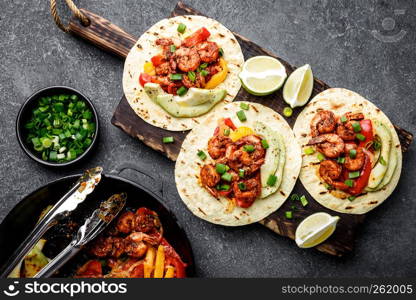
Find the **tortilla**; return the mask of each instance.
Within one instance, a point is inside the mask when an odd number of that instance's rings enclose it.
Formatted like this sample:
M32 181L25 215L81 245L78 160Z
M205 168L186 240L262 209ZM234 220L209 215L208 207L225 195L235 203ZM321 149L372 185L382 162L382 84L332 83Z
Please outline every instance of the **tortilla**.
M206 114L195 118L177 118L170 115L158 105L153 102L147 95L139 82L140 73L142 73L145 62L150 61L151 57L160 53L162 49L154 44L156 39L164 37L172 37L183 38L184 35L195 31L202 27L206 27L211 34L208 40L216 42L224 51L224 58L228 65L229 72L225 81L218 85L215 89L224 89L228 92L224 100L215 106L210 112L220 112L226 104L233 101L241 86L238 74L244 62L244 58L240 46L232 32L215 20L201 16L178 16L176 17L162 20L155 24L141 36L129 53L125 62L123 77L123 89L126 97L130 105L137 115L148 123L154 126L173 131L179 131L188 130L200 123L206 118ZM177 30L177 26L181 23L185 24L187 28L185 34L180 34Z
M341 213L358 214L363 214L373 209L386 200L395 188L399 180L402 166L402 153L399 139L394 127L388 118L382 111L369 101L358 94L349 90L340 88L331 88L319 94L309 103L298 117L294 126L294 132L300 146L304 149L311 137L310 127L310 123L316 112L320 109L333 111L337 115L342 115L347 112L363 112L366 118L380 121L390 129L393 143L390 151L396 151L398 158L398 163L391 180L385 187L378 191L372 192L359 196L352 201L336 197L326 189L318 174L319 166L319 161L315 155L308 155L302 154L303 159L300 175L300 179L303 185L316 201L327 208Z
M175 179L178 191L183 201L193 214L209 222L229 226L240 226L259 221L276 211L285 201L290 194L295 184L299 174L301 165L301 157L300 148L295 140L293 132L283 117L271 109L259 104L246 102L251 107L245 113L248 121L240 122L235 112L241 110L240 103L231 103L225 106L221 114L209 114L208 118L188 134L182 145L175 167ZM286 150L286 160L283 173L283 180L278 190L268 197L261 199L256 199L252 206L246 209L235 206L232 212L226 211L229 202L226 198L215 199L199 182L200 167L213 161L208 154L207 147L208 140L212 137L218 120L222 118L230 117L237 127L242 126L253 128L256 121L260 121L279 133L285 142ZM197 155L201 149L209 156L203 162Z

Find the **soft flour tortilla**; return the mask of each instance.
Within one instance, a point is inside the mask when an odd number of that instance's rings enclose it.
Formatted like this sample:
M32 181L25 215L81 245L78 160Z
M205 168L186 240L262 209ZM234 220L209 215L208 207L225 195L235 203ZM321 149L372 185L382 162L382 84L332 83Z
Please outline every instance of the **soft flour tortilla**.
M295 184L300 170L301 162L300 148L297 143L291 129L283 117L271 109L262 105L246 102L251 105L249 110L245 111L247 122L240 122L236 115L237 111L241 110L240 103L231 103L224 107L222 114L210 114L206 120L188 134L183 144L175 166L175 179L179 194L186 205L196 216L213 223L230 226L240 226L259 221L278 209L290 194ZM227 213L227 206L229 202L225 198L217 199L210 194L200 183L199 176L202 165L213 161L208 154L207 147L208 140L212 137L217 124L218 118L231 118L237 127L242 126L253 128L254 122L259 121L267 125L273 130L277 131L284 138L286 149L286 160L283 175L283 180L278 190L267 198L257 199L251 207L247 209L236 206L231 213ZM200 160L197 154L202 149L208 156L205 161Z
M180 34L177 30L178 24L182 23L186 25L186 30L185 34L194 32L202 27L206 27L211 34L208 40L216 42L224 51L224 58L228 65L229 72L227 78L215 89L224 89L228 92L223 102L216 105L211 111L217 112L222 110L225 104L233 101L241 86L238 76L240 69L244 62L244 58L240 46L232 32L215 20L201 16L179 16L174 18L164 19L154 25L141 36L129 53L125 62L123 77L123 87L125 95L130 105L137 115L151 125L173 131L178 131L189 130L201 122L207 115L203 115L195 118L177 118L170 115L148 97L143 88L139 83L139 76L143 71L143 67L146 61L150 61L151 57L161 52L161 47L155 45L156 38L171 37L183 38L184 35Z
M300 180L304 186L317 202L326 207L337 212L353 214L363 214L375 208L388 198L395 188L398 182L400 176L402 165L402 154L400 142L397 134L392 124L385 114L373 104L358 94L349 90L340 88L331 88L319 94L309 103L298 117L294 126L294 132L300 146L304 149L311 138L310 123L312 119L318 110L331 110L338 116L348 112L363 112L366 118L380 121L390 129L393 142L391 151L396 151L398 156L398 163L390 183L379 191L371 192L358 197L353 201L338 198L331 194L325 187L319 176L319 161L316 155L308 155L302 154L303 159L300 175Z

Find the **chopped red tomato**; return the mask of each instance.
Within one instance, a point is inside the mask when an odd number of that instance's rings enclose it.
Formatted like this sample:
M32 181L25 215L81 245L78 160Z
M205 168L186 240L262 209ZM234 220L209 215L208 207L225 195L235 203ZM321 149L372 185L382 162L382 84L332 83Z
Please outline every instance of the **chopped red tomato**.
M154 66L158 66L165 62L165 59L163 55L156 55L151 58L151 61Z
M148 83L152 82L152 76L146 73L141 73L139 77L139 81L142 86L144 87L145 84Z
M365 147L368 143L373 141L374 139L373 129L371 120L367 119L360 121L361 132L360 132L365 138L365 140L364 141L360 141L359 146L365 148Z
M372 168L372 165L370 157L368 154L365 154L365 160L363 168L360 175L354 182L354 186L347 191L352 195L357 195L361 194L365 187L367 186Z
M187 47L192 47L202 42L207 40L210 35L210 32L204 27L202 27L184 40L183 44Z

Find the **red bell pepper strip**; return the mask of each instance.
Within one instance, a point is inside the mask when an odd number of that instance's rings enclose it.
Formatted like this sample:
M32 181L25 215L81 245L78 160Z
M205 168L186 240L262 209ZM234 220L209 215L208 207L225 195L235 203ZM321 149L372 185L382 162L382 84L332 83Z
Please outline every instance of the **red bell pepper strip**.
M364 189L368 184L369 179L372 168L372 165L371 160L368 154L365 154L365 160L364 165L359 178L357 178L354 182L354 186L347 191L352 195L357 195L361 194Z
M225 118L224 120L224 124L231 128L232 130L236 130L237 129L236 127L230 118Z
M368 143L373 141L374 139L373 129L371 120L367 119L365 119L360 121L361 132L360 133L366 138L364 141L360 141L359 146L365 148L365 147Z
M162 238L161 243L164 246L166 259L166 265L171 265L175 267L175 277L178 278L182 278L186 277L186 272L185 267L186 269L187 264L183 262L179 255L171 245L167 242L165 238Z
M152 82L152 76L146 73L141 73L139 77L139 81L142 86L144 87L145 84L148 83Z
M155 67L160 65L165 62L165 59L163 55L156 55L152 57L151 60L152 63Z
M192 47L198 44L207 40L210 35L210 33L204 26L196 31L191 35L185 39L183 43L185 47Z

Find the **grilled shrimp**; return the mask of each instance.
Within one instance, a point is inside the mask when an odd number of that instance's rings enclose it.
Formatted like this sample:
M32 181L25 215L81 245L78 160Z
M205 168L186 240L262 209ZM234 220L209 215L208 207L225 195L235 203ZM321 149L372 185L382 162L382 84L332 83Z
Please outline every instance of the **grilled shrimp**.
M93 244L90 248L90 253L98 257L119 257L124 251L124 242L123 238L119 237L110 237L112 236L106 237L101 236L96 239Z
M365 154L362 148L360 147L356 149L356 156L355 158L351 158L349 154L349 150L346 154L345 163L344 162L344 167L350 171L355 171L359 170L363 167L365 160Z
M249 179L237 181L233 181L233 189L234 195L238 205L243 208L249 208L255 200L261 193L260 172L254 177ZM242 191L239 184L245 186Z
M320 176L322 177L325 182L331 185L335 188L341 190L347 190L349 187L344 183L340 181L337 181L341 175L342 171L342 167L339 164L332 160L325 160L320 163L319 172Z
M205 186L211 187L215 187L220 181L220 176L216 171L215 166L211 164L207 164L202 167L200 173L201 183Z
M361 113L353 113L349 112L349 113L344 114L347 120L345 123L341 122L341 118L338 119L336 132L343 140L347 141L351 141L355 139L356 138L356 134L353 129L352 122L352 120L356 120L355 121L364 119L364 115Z
M191 81L188 76L184 74L182 77L183 77L182 82L185 87L188 88L188 89L193 87L198 88L203 88L205 85L205 77L201 76L200 73L197 73L194 81Z
M171 73L172 73L172 71L171 66L169 62L165 62L157 66L155 66L155 74L158 75L167 75Z
M208 142L208 152L210 156L214 159L218 159L222 157L225 154L227 146L232 143L232 141L229 137L222 135L216 135L211 138Z
M126 234L131 232L134 229L135 225L135 215L133 212L129 211L128 211L124 213L118 218L116 228L119 232L124 233Z
M157 238L153 237L142 232L135 232L131 234L125 239L124 246L124 252L128 255L132 257L140 258L141 257L145 254L149 246L145 243L148 243L152 245L157 245L159 241L158 240Z
M193 48L188 48L182 47L175 51L175 52L173 56L176 61L178 67L181 71L185 72L194 71L197 69L201 62L200 57L197 51Z
M219 49L218 45L214 42L205 41L195 46L196 49L200 57L201 61L208 63L212 62L218 59L219 55Z
M336 158L340 156L344 151L344 142L338 135L331 133L327 133L329 134L324 134L313 138L309 141L308 145L317 145L318 148L326 157L331 158Z
M319 112L318 112L313 118L310 125L312 137L315 137L321 134L330 133L334 132L334 131L336 127L336 121L334 113L330 111L324 110Z

